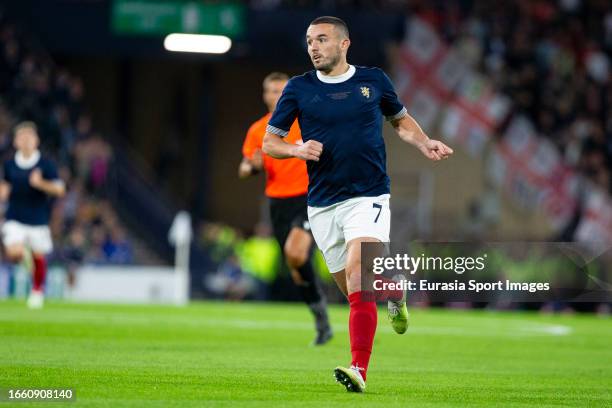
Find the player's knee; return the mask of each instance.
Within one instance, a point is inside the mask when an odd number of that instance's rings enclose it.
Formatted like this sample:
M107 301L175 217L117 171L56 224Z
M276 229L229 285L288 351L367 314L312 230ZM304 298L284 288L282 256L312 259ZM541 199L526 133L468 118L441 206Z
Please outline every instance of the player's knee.
M18 263L22 261L24 254L24 252L22 248L13 248L11 249L7 249L6 254L7 257L10 262L14 263Z
M14 263L18 263L22 262L23 258L23 254L10 254L12 255L7 255L9 262Z
M286 260L289 267L297 269L301 267L306 262L308 257L308 253L301 248L294 245L285 245L284 250Z

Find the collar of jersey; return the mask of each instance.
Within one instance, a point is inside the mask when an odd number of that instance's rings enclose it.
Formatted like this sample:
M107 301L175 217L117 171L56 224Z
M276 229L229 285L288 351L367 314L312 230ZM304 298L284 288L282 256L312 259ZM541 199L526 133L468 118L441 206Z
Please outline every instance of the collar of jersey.
M321 73L317 69L316 74L318 78L321 82L332 84L344 82L351 78L355 73L356 69L353 65L349 65L349 69L345 73L335 76L326 76Z
M30 157L26 159L20 151L16 152L15 157L15 162L19 168L23 169L27 169L31 168L39 162L40 156L40 151L36 149Z

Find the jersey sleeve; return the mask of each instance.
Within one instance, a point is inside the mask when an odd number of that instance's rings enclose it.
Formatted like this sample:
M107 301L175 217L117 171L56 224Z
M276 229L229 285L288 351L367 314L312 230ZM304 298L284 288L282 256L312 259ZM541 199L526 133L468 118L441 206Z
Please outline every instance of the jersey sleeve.
M287 136L292 125L298 114L298 109L297 96L295 90L295 86L292 78L286 85L274 111L266 129L267 132L283 137Z
M9 161L5 161L3 164L3 170L1 178L1 180L6 182L10 184L11 182L9 165Z
M382 90L380 105L381 110L386 119L390 121L400 119L407 115L407 110L399 100L392 83L389 77L380 69L381 79L381 92Z
M54 181L58 181L60 180L57 168L53 162L49 161L45 161L41 167L41 169L42 175L45 180Z
M257 122L248 129L243 145L242 149L242 153L245 158L251 159L257 150L261 150L262 146L262 139L258 133L262 127L257 126Z

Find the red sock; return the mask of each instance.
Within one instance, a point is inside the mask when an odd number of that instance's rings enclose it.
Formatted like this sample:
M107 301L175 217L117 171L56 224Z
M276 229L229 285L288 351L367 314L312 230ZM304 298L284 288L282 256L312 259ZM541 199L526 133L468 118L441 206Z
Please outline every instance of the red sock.
M33 290L38 291L42 291L45 280L47 268L46 261L44 256L33 256L34 267L33 276Z
M377 324L377 311L376 304L370 292L362 292L353 293L348 296L350 305L349 329L352 358L352 365L363 369L361 373L365 381Z

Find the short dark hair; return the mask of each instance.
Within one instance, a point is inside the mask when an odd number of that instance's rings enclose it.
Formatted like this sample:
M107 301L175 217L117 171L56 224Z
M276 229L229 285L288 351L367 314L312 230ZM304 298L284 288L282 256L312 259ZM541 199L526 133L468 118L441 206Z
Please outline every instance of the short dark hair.
M20 131L25 129L29 129L36 133L37 133L38 130L36 124L32 121L23 121L19 123L14 127L14 134L18 133Z
M327 24L331 24L337 29L347 38L349 38L349 32L347 24L341 19L337 17L331 16L322 16L314 19L309 25Z
M268 82L277 81L287 81L289 80L289 76L285 73L281 72L272 72L266 76L263 81L263 85L265 86Z

